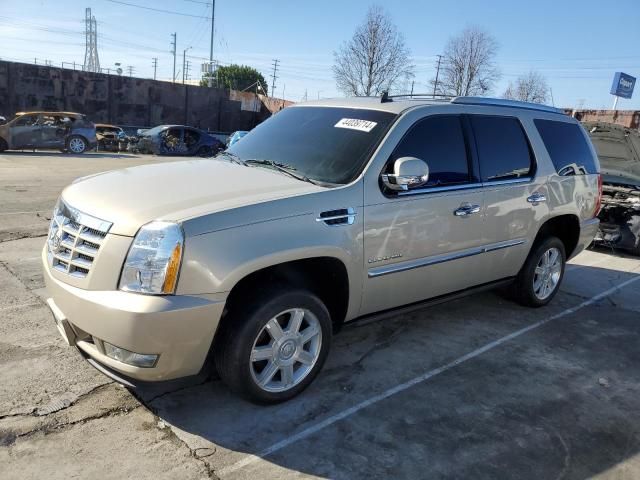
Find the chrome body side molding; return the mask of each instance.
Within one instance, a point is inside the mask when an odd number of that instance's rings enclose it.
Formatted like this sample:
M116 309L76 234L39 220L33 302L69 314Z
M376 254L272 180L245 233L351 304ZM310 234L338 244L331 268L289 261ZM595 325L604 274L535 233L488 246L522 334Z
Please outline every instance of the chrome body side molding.
M410 270L464 258L519 245L526 243L526 239L520 238L496 243L446 254L433 256L372 268L368 270L368 277L373 278L381 276Z

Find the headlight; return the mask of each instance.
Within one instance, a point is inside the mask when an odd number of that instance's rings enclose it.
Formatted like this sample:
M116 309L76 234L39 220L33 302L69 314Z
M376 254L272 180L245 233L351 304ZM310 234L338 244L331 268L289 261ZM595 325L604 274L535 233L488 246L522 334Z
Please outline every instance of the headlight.
M171 294L175 292L182 255L184 241L184 237L181 227L174 223L156 221L143 226L137 234L129 251L121 275L119 288L125 291L152 294Z

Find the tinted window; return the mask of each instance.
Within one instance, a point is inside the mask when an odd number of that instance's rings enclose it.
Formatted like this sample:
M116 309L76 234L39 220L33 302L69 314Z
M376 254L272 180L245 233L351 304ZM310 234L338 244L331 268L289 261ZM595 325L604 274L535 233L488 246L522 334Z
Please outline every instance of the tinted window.
M482 181L490 181L510 179L531 176L533 166L529 146L520 122L514 117L497 117L473 115L471 119L479 158Z
M577 124L539 119L534 121L557 172L564 175L583 173L593 174L598 172L593 155L580 126Z
M434 116L418 121L405 136L395 150L387 168L391 171L393 170L393 161L402 157L415 157L423 160L429 165L429 180L427 186L449 185L469 182L470 177L465 142L460 118L456 116Z
M395 118L394 114L375 110L323 107L289 107L277 113L254 129L241 141L234 144L229 150L243 159L259 159L270 160L293 167L297 172L315 180L334 184L342 184L350 182L361 172L374 149Z

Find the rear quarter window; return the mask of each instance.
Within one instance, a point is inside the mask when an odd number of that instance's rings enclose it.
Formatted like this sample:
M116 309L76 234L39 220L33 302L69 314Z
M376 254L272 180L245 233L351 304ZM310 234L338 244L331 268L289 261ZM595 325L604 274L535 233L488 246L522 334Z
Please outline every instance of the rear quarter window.
M587 142L586 136L580 125L573 123L536 119L534 122L557 172L561 175L590 174L597 174L598 170L594 155Z

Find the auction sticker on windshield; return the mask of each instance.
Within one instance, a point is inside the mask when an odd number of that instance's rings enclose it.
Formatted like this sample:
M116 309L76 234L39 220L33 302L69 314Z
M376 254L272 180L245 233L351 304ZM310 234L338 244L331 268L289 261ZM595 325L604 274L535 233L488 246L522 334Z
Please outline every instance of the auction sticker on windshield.
M359 119L343 118L336 123L333 127L339 128L343 128L361 131L369 133L377 124L377 122Z

